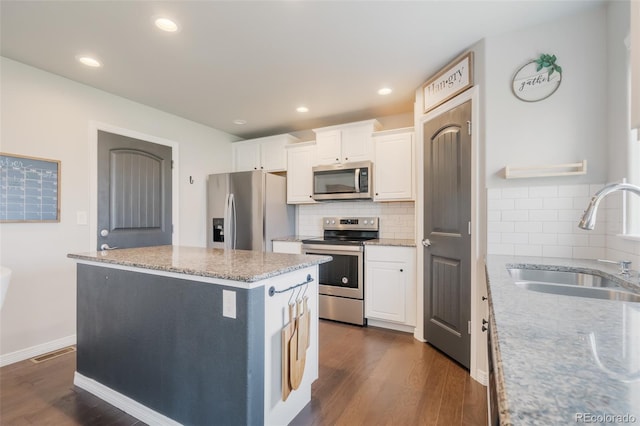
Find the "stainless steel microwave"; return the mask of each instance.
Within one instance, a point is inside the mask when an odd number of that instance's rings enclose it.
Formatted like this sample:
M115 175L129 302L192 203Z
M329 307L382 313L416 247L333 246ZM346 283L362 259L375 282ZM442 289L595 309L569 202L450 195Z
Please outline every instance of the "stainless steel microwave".
M372 161L364 161L341 164L319 166L313 167L313 199L318 201L335 200L347 200L372 199Z

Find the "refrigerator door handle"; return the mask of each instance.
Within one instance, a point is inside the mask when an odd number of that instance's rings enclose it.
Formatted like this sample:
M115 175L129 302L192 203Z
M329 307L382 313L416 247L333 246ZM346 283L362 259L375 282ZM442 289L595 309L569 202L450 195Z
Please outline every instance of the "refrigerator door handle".
M229 196L229 216L232 217L232 223L230 227L233 227L232 234L232 239L230 243L230 248L235 249L237 244L236 233L237 235L237 219L235 199L232 192Z
M229 248L230 240L230 228L229 205L229 194L226 194L224 208L223 230L224 236L223 241L224 241L223 245L225 249Z

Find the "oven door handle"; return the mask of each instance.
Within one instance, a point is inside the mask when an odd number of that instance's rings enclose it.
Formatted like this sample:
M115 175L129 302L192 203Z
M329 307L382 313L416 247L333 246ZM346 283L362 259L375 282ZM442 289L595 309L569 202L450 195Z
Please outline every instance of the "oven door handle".
M314 245L311 244L307 245L303 245L302 248L303 252L311 250L315 252L330 253L337 253L345 252L346 254L350 252L352 253L363 252L363 246L336 245L322 245L316 244Z

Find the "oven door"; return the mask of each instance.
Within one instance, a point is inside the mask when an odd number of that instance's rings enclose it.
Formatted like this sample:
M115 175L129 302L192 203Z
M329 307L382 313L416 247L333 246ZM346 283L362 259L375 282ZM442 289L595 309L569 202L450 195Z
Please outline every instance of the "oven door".
M334 246L330 245L303 245L303 254L329 255L333 257L332 261L319 265L319 293L325 295L336 296L363 300L363 276L364 272L363 247L359 246L338 245Z

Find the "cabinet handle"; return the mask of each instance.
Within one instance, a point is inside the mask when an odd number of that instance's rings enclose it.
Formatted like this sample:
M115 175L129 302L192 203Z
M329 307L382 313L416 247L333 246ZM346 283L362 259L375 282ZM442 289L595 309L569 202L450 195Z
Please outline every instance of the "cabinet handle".
M262 167L261 165L260 169L264 169L263 165Z
M400 269L400 272L403 272L403 269Z
M254 170L257 170L257 167L254 167Z
M309 198L312 198L312 195L309 195Z
M336 158L336 161L339 161L339 158Z
M350 159L347 157L345 157L345 160L347 161Z
M483 301L487 300L487 297L486 296L482 296L481 300L482 298L482 302Z
M376 192L375 195L378 196L380 194Z

